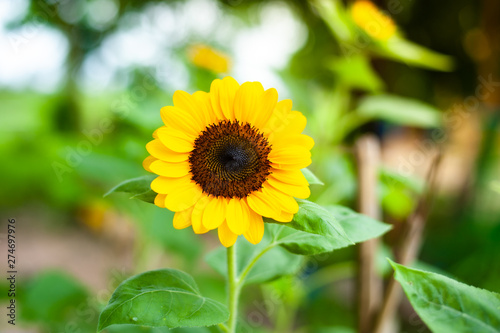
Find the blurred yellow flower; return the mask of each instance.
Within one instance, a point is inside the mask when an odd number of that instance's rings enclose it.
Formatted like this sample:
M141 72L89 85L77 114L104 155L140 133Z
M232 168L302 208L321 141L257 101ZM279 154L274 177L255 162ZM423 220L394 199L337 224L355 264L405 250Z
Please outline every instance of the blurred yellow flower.
M94 232L99 232L103 229L103 225L105 220L105 216L106 212L109 208L104 202L98 201L89 202L78 210L78 215L81 221Z
M391 18L379 10L371 1L359 0L352 5L351 12L352 17L355 23L365 31L372 37L378 40L387 40L396 34L397 28L395 24Z
M197 44L190 47L188 51L188 56L191 62L198 67L206 69L211 71L215 73L227 73L231 66L230 59L228 55L203 44Z
M173 97L174 106L166 106L160 110L164 125L153 133L154 140L145 145L150 155L143 163L145 169L158 175L151 183L151 189L157 193L155 205L175 212L173 223L175 228L180 229L192 226L194 233L201 234L217 228L220 241L226 247L232 246L240 234L255 245L260 242L264 233L263 216L282 222L290 222L299 208L295 198L306 198L310 195L309 184L300 169L307 167L311 162L310 150L314 144L313 138L302 134L307 120L299 111L292 111L292 102L288 100L278 101L277 91L272 88L265 91L260 82L246 82L241 85L230 77L212 81L210 93L199 91L192 94L177 90Z

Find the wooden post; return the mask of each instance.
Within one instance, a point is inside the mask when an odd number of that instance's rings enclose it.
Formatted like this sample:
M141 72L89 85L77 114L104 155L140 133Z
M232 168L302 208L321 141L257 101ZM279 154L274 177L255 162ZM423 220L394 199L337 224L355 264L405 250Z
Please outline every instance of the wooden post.
M376 275L375 268L375 256L378 245L378 239L372 239L359 244L358 259L358 331L361 333L371 333L376 312L378 310L382 296L382 280ZM365 135L356 141L356 152L358 168L358 208L359 212L378 220L380 219L380 210L378 197L377 195L378 171L380 163L380 144L377 138L372 135Z
M417 257L422 240L422 236L431 202L435 193L435 179L441 158L441 153L439 152L433 157L433 162L427 174L427 187L425 192L420 199L416 208L412 215L408 219L405 232L399 249L396 254L396 261L403 265L408 265ZM381 310L374 325L373 333L390 333L391 329L402 294L402 290L393 275L388 283Z

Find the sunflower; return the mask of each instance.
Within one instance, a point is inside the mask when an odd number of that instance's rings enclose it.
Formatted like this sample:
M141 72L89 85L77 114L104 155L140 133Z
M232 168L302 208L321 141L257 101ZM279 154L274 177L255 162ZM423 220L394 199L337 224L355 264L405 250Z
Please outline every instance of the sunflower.
M227 73L231 66L231 62L229 56L224 53L209 46L202 44L196 44L191 46L188 50L188 58L195 66L206 69L215 73Z
M299 208L295 198L306 198L310 195L309 184L300 171L311 163L310 149L315 145L311 137L301 134L306 124L306 118L299 111L292 111L292 101L286 100L278 101L277 91L273 88L265 90L260 82L246 82L240 85L230 76L212 82L209 93L200 91L190 94L183 91L175 91L173 98L174 105L161 108L161 115L164 125L153 133L154 140L145 145L150 154L143 163L145 169L158 175L151 183L152 190L157 193L155 205L175 212L173 224L177 230L192 226L194 233L201 234L217 228L221 244L227 247L232 246L240 234L250 242L257 245L264 235L264 216L280 222L290 222Z
M358 0L352 5L351 12L352 17L356 24L372 37L378 40L387 40L396 34L397 28L393 20L370 1L362 0Z

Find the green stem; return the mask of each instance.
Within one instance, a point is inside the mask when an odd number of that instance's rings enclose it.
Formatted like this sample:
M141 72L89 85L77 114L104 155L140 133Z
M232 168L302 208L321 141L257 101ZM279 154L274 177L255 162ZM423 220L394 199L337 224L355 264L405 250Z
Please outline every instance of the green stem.
M228 331L228 330L227 326L221 323L222 324L218 324L218 326L222 332L227 333Z
M245 279L250 271L259 259L268 251L273 247L276 245L273 243L271 243L252 259L252 261L246 266L241 275L239 279L239 284L242 285L243 285Z
M224 332L235 333L236 329L238 312L238 305L240 293L244 283L245 279L253 267L264 254L276 245L273 241L253 258L251 262L247 265L239 277L237 275L237 266L236 243L227 249L228 282L229 296L229 307L230 315L227 327L220 327Z
M227 333L236 333L236 328L238 313L238 306L239 296L241 288L237 277L236 252L236 243L232 246L227 248L227 255L228 277L229 301L229 307L230 315L228 323Z

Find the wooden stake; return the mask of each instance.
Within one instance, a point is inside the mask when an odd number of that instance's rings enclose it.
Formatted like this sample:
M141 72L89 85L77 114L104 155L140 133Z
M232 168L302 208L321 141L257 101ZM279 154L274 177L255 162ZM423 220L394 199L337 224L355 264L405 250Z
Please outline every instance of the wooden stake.
M379 307L382 294L382 280L376 275L375 268L375 256L378 245L378 239L372 239L359 244L358 259L359 266L358 271L358 331L361 333L371 333L376 312ZM378 220L380 219L380 211L379 202L377 194L378 174L378 170L380 163L380 144L377 138L372 135L365 135L356 141L356 152L358 164L358 208L359 212Z
M422 195L414 212L409 218L407 222L405 234L403 236L399 251L396 254L396 261L403 265L408 265L417 257L421 244L423 232L429 209L435 193L435 179L442 155L439 151L433 159L433 162L428 172L427 179L427 187L426 192ZM393 324L397 309L401 299L402 294L402 290L400 286L396 281L393 274L388 284L384 298L384 301L373 330L372 333L388 333L392 332L391 325Z

